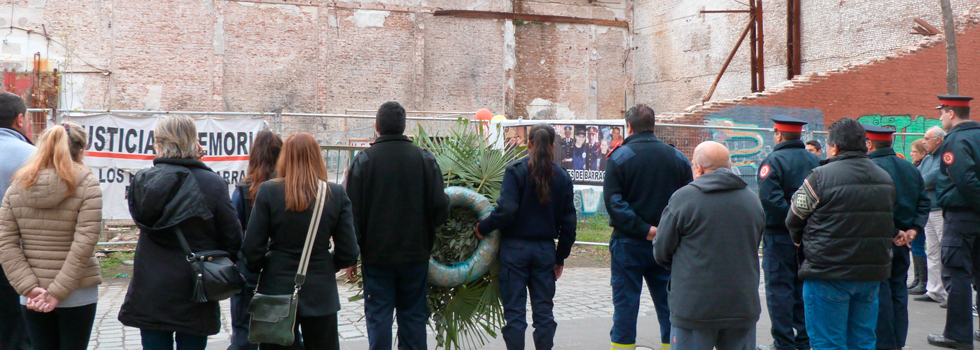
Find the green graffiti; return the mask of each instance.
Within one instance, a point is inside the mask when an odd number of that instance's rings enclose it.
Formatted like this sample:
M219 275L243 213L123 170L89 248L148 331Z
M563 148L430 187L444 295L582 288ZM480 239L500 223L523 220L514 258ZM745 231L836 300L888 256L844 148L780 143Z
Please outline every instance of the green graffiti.
M925 133L926 130L935 126L941 126L941 121L937 119L929 119L924 116L918 116L913 119L910 115L896 115L886 116L874 114L876 115L866 115L858 118L859 123L874 125L893 129L901 133ZM911 144L915 141L922 138L922 136L911 136L897 135L893 146L896 152L905 156L907 160L911 161Z

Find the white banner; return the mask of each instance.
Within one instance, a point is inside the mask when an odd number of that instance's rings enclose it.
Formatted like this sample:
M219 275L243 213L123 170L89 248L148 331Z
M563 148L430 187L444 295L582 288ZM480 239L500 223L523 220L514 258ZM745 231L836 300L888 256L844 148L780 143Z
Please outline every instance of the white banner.
M104 114L100 115L72 116L67 119L82 126L89 136L84 162L99 180L103 195L103 219L130 219L126 194L133 175L142 169L152 167L156 153L153 147L154 128L164 115L137 117L128 117ZM245 177L248 161L248 153L256 133L267 128L263 118L206 118L195 119L201 145L207 152L203 160L207 166L223 177L233 192L233 185Z

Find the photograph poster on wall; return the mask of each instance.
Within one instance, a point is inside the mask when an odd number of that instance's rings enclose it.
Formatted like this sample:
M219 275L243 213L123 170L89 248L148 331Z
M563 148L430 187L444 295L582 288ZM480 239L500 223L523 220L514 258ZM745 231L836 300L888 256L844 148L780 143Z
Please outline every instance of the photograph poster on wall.
M547 121L556 131L555 147L555 161L568 172L574 183L585 185L602 185L606 165L607 155L617 146L622 144L624 137L624 128L621 121L611 121L607 123L600 123L596 122L588 124L558 124L563 121ZM510 148L526 146L532 126L527 124L509 125L504 124L502 128L504 148Z

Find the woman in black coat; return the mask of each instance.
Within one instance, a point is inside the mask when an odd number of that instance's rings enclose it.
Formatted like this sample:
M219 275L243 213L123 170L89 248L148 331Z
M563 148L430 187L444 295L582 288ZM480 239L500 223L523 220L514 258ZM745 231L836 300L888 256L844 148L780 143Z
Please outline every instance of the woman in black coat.
M236 257L242 242L241 226L231 202L227 185L223 179L199 160L200 147L197 143L197 131L193 120L185 116L170 116L161 121L155 131L154 146L159 157L154 160L154 167L141 171L134 176L128 191L129 208L133 219L141 230L135 256L133 277L118 318L124 325L141 329L143 350L174 349L175 340L178 350L205 350L208 335L218 334L220 327L220 309L217 301L201 303L192 300L194 281L193 271L173 229L179 225L192 251L223 250Z
M243 255L249 270L259 274L258 293L273 295L293 294L295 277L312 216L318 181L326 181L327 176L320 149L315 139L309 133L297 133L288 137L284 143L277 166L278 178L262 183L254 200L243 247ZM353 226L351 203L343 187L335 184L329 184L319 228L314 242L306 278L299 295L297 330L302 325L304 348L309 349L339 349L337 314L340 308L336 272L355 264L359 253ZM279 345L262 344L261 349L286 349ZM334 252L330 252L331 237L336 245Z

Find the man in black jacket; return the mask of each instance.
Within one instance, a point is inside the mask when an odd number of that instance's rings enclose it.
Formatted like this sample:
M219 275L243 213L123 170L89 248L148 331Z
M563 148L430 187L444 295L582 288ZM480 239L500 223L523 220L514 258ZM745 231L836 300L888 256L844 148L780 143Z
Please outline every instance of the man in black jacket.
M613 230L610 246L614 311L613 327L610 333L613 350L635 350L636 324L643 281L645 278L654 302L660 327L661 347L669 350L670 325L667 289L670 272L656 263L652 250L652 242L656 235L662 212L675 191L692 181L692 170L686 157L678 150L660 141L653 133L655 125L655 113L648 105L636 105L626 113L627 131L630 135L621 146L613 150L608 157L605 172L603 191L604 200Z
M375 350L392 349L392 313L397 307L399 349L427 350L425 328L429 314L426 300L428 265L434 239L434 229L445 222L448 216L448 199L444 192L442 173L433 156L415 145L404 134L406 122L405 109L396 102L385 102L377 113L376 128L380 136L371 146L356 156L347 174L346 187L352 203L355 230L360 248L363 268L365 309L370 349ZM355 279L356 267L348 269L348 278Z
M655 258L659 264L671 270L671 290L669 297L672 331L671 350L706 349L754 349L756 342L756 326L761 310L758 288L760 269L758 250L766 220L762 207L754 192L748 189L745 181L732 172L729 151L719 143L709 141L701 144L694 150L694 181L678 190L672 197L663 213L653 245Z
M824 165L813 170L793 197L791 210L785 221L793 242L802 246L803 261L799 269L799 277L804 280L803 289L807 330L812 349L848 348L871 349L876 345L875 326L878 314L878 295L880 282L888 279L891 273L892 248L895 231L893 212L896 194L893 182L888 173L869 160L867 155L865 130L855 119L843 118L830 126L828 140L828 159L821 161Z
M893 218L896 231L893 248L891 277L881 283L879 291L879 311L876 329L877 341L876 349L901 349L905 347L909 324L908 309L908 289L906 284L910 265L910 249L908 245L916 236L924 231L931 204L926 192L922 177L917 169L909 161L899 158L892 147L892 135L895 130L873 125L864 125L867 131L869 158L888 173L894 182L897 196L893 211Z
M972 295L971 284L980 285L980 202L980 123L970 120L970 101L972 97L948 95L940 95L941 104L937 109L943 110L940 119L948 133L944 142L937 152L942 158L939 177L936 186L939 206L944 210L944 231L941 239L943 268L942 277L947 294L947 311L946 324L943 334L930 334L927 341L933 345L958 349L973 349L973 339L980 339L980 334L974 331L971 313Z

